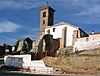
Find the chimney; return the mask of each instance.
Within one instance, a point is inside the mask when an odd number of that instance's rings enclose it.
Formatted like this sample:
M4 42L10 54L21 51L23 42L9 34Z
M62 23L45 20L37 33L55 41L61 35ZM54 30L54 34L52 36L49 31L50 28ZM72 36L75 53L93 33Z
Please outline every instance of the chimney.
M93 29L92 34L94 34L95 33Z

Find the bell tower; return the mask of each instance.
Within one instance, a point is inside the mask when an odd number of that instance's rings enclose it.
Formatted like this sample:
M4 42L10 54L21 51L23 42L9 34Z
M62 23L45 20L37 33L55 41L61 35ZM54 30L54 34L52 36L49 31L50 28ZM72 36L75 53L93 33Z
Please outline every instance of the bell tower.
M48 26L52 26L54 22L54 14L55 10L49 6L44 6L46 7L41 7L40 10L40 29L39 36L44 34L45 30L45 27Z

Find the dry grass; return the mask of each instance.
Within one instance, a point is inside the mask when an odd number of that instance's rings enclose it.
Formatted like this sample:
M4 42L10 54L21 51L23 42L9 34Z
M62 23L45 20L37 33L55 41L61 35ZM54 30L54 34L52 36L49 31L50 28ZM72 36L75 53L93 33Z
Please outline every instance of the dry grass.
M95 50L80 52L80 53L69 56L63 57L65 56L53 57L47 57L43 58L44 61L47 66L59 67L63 69L64 68L68 69L79 68L83 68L88 69L86 68L90 69L93 68L91 69L96 69L100 68L100 49L95 49Z

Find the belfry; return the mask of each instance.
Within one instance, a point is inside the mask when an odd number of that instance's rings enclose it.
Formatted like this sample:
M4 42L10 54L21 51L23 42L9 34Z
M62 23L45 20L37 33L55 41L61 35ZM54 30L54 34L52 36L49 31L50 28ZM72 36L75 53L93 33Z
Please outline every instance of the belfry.
M40 10L40 29L39 36L43 35L45 31L45 27L48 26L52 26L54 23L54 14L55 10L49 6L44 6L46 7L41 7Z

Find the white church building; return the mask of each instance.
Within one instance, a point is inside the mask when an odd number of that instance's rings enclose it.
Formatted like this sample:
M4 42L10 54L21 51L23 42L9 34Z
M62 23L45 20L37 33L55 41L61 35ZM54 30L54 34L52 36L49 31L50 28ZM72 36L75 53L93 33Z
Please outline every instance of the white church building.
M41 39L41 35L42 36L46 34L54 35L53 36L54 39L59 39L60 43L60 48L64 48L68 46L73 46L75 41L75 38L86 37L89 35L83 31L83 30L78 27L72 25L64 22L61 22L57 24L54 24L54 14L55 10L49 6L45 6L47 7L41 7L40 10L40 30L39 35Z
M53 35L53 38L56 39L60 39L60 48L63 48L69 46L73 46L75 41L75 38L78 38L88 36L88 34L83 31L83 30L78 27L72 25L64 22L59 22L61 23L55 24L52 26L47 26L45 29L45 34L49 34Z

